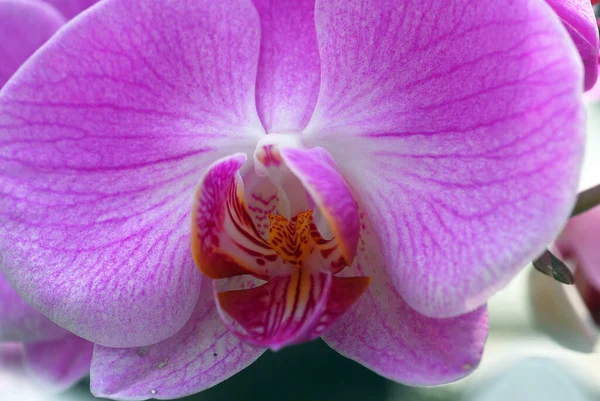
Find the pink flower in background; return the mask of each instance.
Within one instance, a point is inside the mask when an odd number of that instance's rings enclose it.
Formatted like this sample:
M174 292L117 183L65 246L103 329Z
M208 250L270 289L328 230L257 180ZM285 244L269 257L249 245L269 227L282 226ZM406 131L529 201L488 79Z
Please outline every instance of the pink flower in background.
M593 351L598 340L598 326L600 319L600 207L596 207L571 219L555 243L558 253L575 271L575 287L563 286L543 278L538 274L530 279L531 296L534 318L539 326L559 343L569 348L584 352L589 352Z
M600 289L600 207L596 207L588 211L570 219L563 231L556 241L556 245L563 257L574 265L576 277L576 283L584 299L594 302L592 289ZM600 321L600 308L592 311L598 321Z
M598 61L599 41L598 28L592 5L598 1L594 0L555 0L545 0L554 10L563 23L566 29L569 33L581 56L584 66L585 75L584 80L584 90L590 90L596 82L598 75Z
M584 60L587 60L586 71L589 70L593 71L594 65L593 51L594 47L594 41L592 40L594 34L594 30L589 30L587 36L589 38L587 41L588 46L582 46L581 53ZM583 96L584 100L590 103L596 103L600 98L600 85L596 80L596 84L590 88L586 87L587 91ZM586 5L582 1L582 5L579 7L573 7L573 3L565 3L572 6L570 7L574 10L578 9L580 14L589 15L589 13L586 9ZM579 38L585 37L584 30L583 29L580 35L576 35L572 34L573 39L577 42ZM598 8L599 0L592 0L591 4ZM581 17L577 17L577 13L572 13L571 19L581 19ZM596 68L599 69L598 62L600 61L600 57L596 57ZM595 31L597 32L600 21L596 19L596 27ZM586 16L586 26L591 24ZM586 43L586 41L580 41L581 44ZM569 25L566 21L565 24L568 28ZM584 50L586 47L590 50Z
M93 344L74 335L56 325L20 298L0 273L0 368L14 369L15 365L22 365L26 371L34 375L33 379L43 383L55 390L61 390L70 386L89 373ZM50 2L15 0L0 0L0 69L0 88L29 56L53 35L67 20L96 1L59 0Z
M597 103L600 99L600 85L597 80L596 84L589 90L590 91L585 92L583 96L585 101L589 103ZM600 72L600 67L599 70Z
M573 205L584 142L581 60L569 36L547 3L532 0L492 2L454 1L270 1L264 0L104 1L66 27L12 77L0 94L0 250L2 271L22 296L53 321L96 344L92 361L92 391L99 396L128 399L181 397L210 387L249 365L268 347L275 349L321 336L331 347L386 377L413 385L439 384L463 377L478 365L487 333L486 300L550 242L562 227Z

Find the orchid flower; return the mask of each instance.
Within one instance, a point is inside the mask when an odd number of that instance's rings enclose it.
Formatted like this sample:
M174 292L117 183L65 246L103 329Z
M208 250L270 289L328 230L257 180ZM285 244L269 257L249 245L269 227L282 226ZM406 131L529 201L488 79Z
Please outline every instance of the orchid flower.
M556 252L575 272L575 287L564 286L533 273L530 282L530 296L533 312L533 318L539 327L559 343L569 348L583 352L589 352L593 351L598 341L598 325L600 321L600 249L597 242L600 237L600 205L588 211L571 218L555 243Z
M584 145L583 72L581 58L557 16L545 2L534 0L475 2L471 0L441 1L319 0L125 1L103 0L56 35L13 76L0 93L0 253L5 276L26 300L61 326L95 343L90 382L94 395L122 399L174 398L200 391L223 380L252 363L267 348L275 349L320 337L340 353L393 380L415 385L440 384L465 376L478 365L487 333L486 300L550 242L562 227L573 204Z
M70 386L89 373L93 344L59 327L24 301L19 296L0 272L0 368L14 369L15 364L23 367L25 371L33 374L33 379L53 390L62 390ZM16 0L0 0L0 87L4 84L25 60L57 31L68 19L89 6L96 1L78 1L70 0L47 2Z

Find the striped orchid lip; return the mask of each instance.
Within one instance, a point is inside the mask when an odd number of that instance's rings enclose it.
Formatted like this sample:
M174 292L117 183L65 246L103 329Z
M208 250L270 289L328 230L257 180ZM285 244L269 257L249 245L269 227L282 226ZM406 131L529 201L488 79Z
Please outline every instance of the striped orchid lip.
M247 159L245 154L238 154L221 159L208 168L197 191L192 216L192 246L194 259L200 271L210 278L220 280L214 284L217 306L222 320L232 332L250 344L278 349L284 346L316 338L355 302L369 285L369 277L340 277L334 276L353 263L359 235L358 207L331 157L325 150L317 148L307 150L282 147L273 143L259 144L252 161L244 174L239 173ZM285 135L270 134L266 139L288 139ZM325 172L325 181L318 175ZM331 236L325 238L321 230ZM334 192L336 200L330 199Z

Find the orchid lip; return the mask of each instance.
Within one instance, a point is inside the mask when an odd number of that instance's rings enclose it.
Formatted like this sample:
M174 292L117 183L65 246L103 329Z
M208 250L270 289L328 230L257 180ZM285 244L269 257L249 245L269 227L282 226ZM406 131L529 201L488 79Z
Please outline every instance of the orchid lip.
M277 349L287 345L312 339L318 336L358 299L368 286L369 279L365 277L334 277L351 263L356 251L356 240L345 244L347 236L326 238L320 233L313 211L325 207L320 199L310 196L319 192L311 181L302 176L301 169L294 156L284 157L281 149L296 149L300 142L294 134L270 134L260 141L254 155L254 168L240 174L240 169L246 162L246 155L238 154L219 161L209 168L200 185L193 210L192 229L192 248L197 267L207 276L224 282L215 284L215 299L224 324L236 335L250 344ZM343 205L351 205L348 213L351 231L358 226L358 213L351 208L357 204L351 199ZM326 156L323 163L331 163L331 159L322 149L298 150L312 156ZM334 184L343 186L341 193L351 195L340 178L332 180ZM330 213L323 213L320 218L331 220ZM335 227L346 222L331 221ZM251 283L243 277L255 278Z

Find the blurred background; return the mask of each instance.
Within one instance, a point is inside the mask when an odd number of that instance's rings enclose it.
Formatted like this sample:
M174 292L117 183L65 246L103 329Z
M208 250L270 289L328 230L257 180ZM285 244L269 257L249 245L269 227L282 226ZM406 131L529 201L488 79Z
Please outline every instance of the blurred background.
M432 388L412 388L391 382L330 350L321 340L285 349L277 353L268 352L257 362L239 374L213 388L183 400L190 401L326 401L333 400L356 401L392 401L396 400L427 401L463 400L468 401L508 400L513 401L561 400L572 401L600 399L600 353L582 354L562 348L534 328L530 314L528 291L528 281L532 269L529 265L510 285L491 299L489 303L490 333L481 364L472 376L453 384ZM98 400L89 393L89 382L84 381L65 393L49 395L28 380L16 369L0 368L0 401L77 401ZM582 190L600 183L600 104L590 104L588 108L588 146L581 183ZM545 279L538 272L536 278Z

